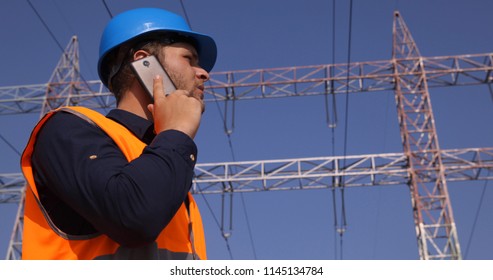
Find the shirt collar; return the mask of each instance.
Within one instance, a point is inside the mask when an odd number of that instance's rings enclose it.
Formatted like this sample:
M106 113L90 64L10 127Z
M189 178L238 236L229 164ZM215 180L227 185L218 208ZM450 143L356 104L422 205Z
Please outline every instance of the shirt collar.
M150 121L125 110L119 109L112 109L106 116L106 117L115 121L124 126L143 142L149 145L155 136L154 129L154 124Z

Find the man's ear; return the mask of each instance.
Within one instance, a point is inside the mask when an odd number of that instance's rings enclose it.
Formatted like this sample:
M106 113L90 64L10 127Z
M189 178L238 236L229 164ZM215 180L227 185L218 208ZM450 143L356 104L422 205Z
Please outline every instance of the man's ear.
M151 55L150 53L144 50L140 49L141 50L136 51L133 56L133 59L134 61L137 60L147 57Z

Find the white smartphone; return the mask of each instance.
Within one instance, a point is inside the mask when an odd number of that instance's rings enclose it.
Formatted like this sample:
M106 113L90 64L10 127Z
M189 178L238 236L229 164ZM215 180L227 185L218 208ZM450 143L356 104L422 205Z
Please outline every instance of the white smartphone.
M160 75L163 79L163 83L164 89L165 94L169 94L177 89L169 76L155 56L152 55L132 62L131 65L134 72L138 78L141 84L146 90L150 96L153 101L153 80L156 75Z

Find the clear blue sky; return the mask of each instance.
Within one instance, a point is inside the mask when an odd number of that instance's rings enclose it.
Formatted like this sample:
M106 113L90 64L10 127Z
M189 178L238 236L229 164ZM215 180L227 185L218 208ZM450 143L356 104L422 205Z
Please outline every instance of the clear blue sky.
M406 185L395 186L346 189L345 200L347 227L341 247L334 229L332 194L329 190L314 190L236 194L233 198L233 228L229 242L233 259L281 259L337 259L342 249L344 259L418 259L418 252L409 193ZM213 36L218 43L219 57L213 72L219 71L327 64L332 63L332 0L215 1L183 0L193 29ZM373 1L353 0L351 62L385 60L391 58L393 10L398 9L409 27L423 57L493 52L492 18L493 0L417 0L411 1L377 0ZM325 123L325 110L323 96L237 102L235 128L231 138L236 160L281 159L332 155L332 132ZM26 1L4 1L0 13L0 30L2 62L0 66L0 86L9 86L47 83L62 53ZM436 88L430 90L441 148L492 147L493 131L490 122L493 117L493 102L486 85L476 87ZM81 72L86 80L98 80L96 68L99 36L109 16L102 1L49 1L31 0L33 4L61 45L65 47L74 33L79 38ZM347 155L356 155L402 151L393 92L374 92L350 95L348 118ZM485 181L471 181L462 183L448 183L462 251L467 259L493 259L493 194L491 182L486 185L482 206L478 211ZM209 103L197 139L200 163L233 161L217 105ZM204 217L210 259L230 259L227 247L214 220L221 218L220 196L210 195L206 197L214 212L209 211L202 197L197 197ZM0 133L19 150L23 149L29 134L40 114L0 116ZM349 1L338 0L336 4L335 62L347 63L348 52ZM107 4L113 14L135 7L160 7L184 14L179 1L133 1L107 0ZM0 258L4 257L9 240L16 207L12 205L0 205ZM6 143L0 142L0 173L20 173L18 156ZM339 96L337 102L339 123L334 134L336 155L344 155L344 97ZM341 204L338 197L337 212Z

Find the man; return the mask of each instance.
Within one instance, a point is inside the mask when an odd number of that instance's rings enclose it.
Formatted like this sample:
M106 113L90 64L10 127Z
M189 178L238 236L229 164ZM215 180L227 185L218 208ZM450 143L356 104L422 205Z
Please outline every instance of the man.
M90 109L79 107L67 107L47 113L34 129L21 159L22 169L28 183L24 216L23 259L206 259L205 243L201 219L193 197L189 193L198 152L193 139L198 129L204 108L203 97L205 84L216 59L216 45L211 37L191 31L182 17L161 9L143 8L125 12L113 18L106 27L101 38L98 71L101 80L115 95L118 108L110 111L106 117ZM175 92L164 92L162 77L154 77L153 101L130 69L130 62L155 55L168 73L177 88Z

